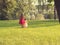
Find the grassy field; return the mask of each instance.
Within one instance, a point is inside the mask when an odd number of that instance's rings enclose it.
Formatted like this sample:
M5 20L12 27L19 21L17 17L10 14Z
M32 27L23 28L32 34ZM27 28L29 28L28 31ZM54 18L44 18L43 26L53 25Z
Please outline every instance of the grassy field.
M18 24L18 20L11 20L7 21L9 20L3 21L0 20L0 45L60 45L60 23L59 25L58 21L49 20L41 21L35 20L37 21L28 21L29 27L27 28L20 28L22 27Z

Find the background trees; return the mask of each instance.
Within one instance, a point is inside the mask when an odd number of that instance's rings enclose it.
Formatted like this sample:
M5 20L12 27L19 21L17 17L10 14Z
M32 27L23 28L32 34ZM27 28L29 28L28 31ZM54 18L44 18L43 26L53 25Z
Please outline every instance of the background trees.
M2 20L2 19L5 20L5 17L6 19L16 19L19 18L19 16L21 13L24 13L24 15L28 15L28 14L31 14L33 12L33 10L35 10L35 8L34 5L32 4L33 1L32 0L0 0L1 3L0 3L0 10L2 10L0 11L1 14L0 14L0 19ZM4 18L4 19L3 18Z
M7 5L5 0L0 0L0 19L3 20L7 19L6 15L7 17L6 9L7 11Z
M41 17L42 14L44 18L47 19L54 19L55 15L54 14L54 3L53 5L54 1L55 0L0 0L1 4L0 2L0 18L1 20L4 19L2 20L7 19L18 19L21 13L23 13L27 18L31 18L32 20L31 16L33 16L34 14L35 18Z

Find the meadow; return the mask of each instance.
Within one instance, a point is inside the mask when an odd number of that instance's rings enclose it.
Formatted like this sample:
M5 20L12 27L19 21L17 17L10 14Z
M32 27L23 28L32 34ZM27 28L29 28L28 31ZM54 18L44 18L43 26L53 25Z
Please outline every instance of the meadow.
M28 21L28 26L29 24L28 28L21 28L20 24L19 26L19 21L17 20L6 20L4 21L0 20L0 45L60 45L60 23L59 25L58 20L32 20Z

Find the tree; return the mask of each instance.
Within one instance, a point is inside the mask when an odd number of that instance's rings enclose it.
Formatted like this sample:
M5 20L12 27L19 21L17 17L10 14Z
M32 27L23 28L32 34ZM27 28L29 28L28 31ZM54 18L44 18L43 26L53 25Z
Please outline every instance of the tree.
M59 21L60 24L60 0L48 0L48 2L54 1L56 3L54 4L56 8Z
M1 20L5 20L10 18L15 16L16 15L13 16L13 12L15 11L15 8L17 8L16 4L17 6L16 0L0 0L0 11L1 9L0 14L0 18ZM13 4L13 2L14 2L14 3Z
M6 20L7 18L7 12L6 14L7 7L6 0L0 0L0 19L2 20Z
M15 19L16 17L16 12L17 4L16 0L8 0L6 1L7 3L7 12L9 19ZM14 3L13 4L13 2L14 2Z
M59 20L59 24L60 22L60 0L54 0L57 12Z
M55 0L49 0L47 1L51 3L51 2Z
M34 5L34 1L32 0L19 0L21 1L17 1L18 5L17 7L19 8L19 12L24 14L25 16L29 15L30 16L35 13L36 9L35 11L36 7Z

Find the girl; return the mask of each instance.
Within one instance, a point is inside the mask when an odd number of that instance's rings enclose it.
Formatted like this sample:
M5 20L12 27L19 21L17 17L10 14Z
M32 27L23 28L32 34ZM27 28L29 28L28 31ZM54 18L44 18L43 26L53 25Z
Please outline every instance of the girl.
M24 28L25 20L25 18L23 14L21 14L19 22L20 25L21 23L21 27Z

